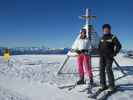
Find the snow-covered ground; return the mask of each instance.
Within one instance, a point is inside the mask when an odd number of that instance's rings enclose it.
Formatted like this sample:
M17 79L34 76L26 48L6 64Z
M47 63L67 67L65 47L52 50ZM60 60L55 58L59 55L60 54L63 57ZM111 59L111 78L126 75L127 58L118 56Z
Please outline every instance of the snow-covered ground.
M1 56L0 59L0 100L88 100L86 93L84 93L78 92L75 88L71 91L63 90L61 90L57 87L64 85L69 84L74 84L78 79L78 75L74 73L76 73L76 65L75 58L71 58L61 72L65 74L56 75L58 74L56 74L61 64L62 64L66 57L65 55L16 55L18 56L13 56L9 64L5 63L2 58ZM125 91L119 91L108 99L111 100L132 100L133 96L133 59L129 58L123 56L123 54L120 54L115 58L127 74L124 78L120 70L118 70L114 63L113 67L116 80L116 84L121 85L121 88ZM97 84L99 81L98 69L99 59L95 57L92 60L93 69L94 73L94 80Z

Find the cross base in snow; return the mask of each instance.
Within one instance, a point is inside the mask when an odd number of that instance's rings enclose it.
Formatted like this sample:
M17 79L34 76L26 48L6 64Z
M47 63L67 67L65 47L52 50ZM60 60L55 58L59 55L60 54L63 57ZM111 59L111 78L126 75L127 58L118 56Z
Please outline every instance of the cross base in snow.
M65 73L62 72L62 71L64 67L70 58L70 56L67 56L65 60L61 66L60 67L57 73L57 75L66 74L79 74L75 72L76 73L71 72L67 73L69 72ZM118 78L118 79L115 80L117 80L123 77L127 75L126 74L122 68L120 66L116 60L114 58L114 63L119 71L122 71L120 72L124 75L123 76ZM90 57L99 57L99 55L93 55Z

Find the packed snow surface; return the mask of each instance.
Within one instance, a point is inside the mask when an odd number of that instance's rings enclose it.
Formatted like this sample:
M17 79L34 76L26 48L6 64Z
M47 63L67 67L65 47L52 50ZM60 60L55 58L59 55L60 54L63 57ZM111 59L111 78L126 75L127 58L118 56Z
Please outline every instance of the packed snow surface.
M57 73L59 69L61 64L62 64L66 57L65 55L19 55L15 56L12 56L12 57L9 63L4 62L2 56L0 58L0 100L89 100L85 92L81 93L76 89L71 90L73 91L69 91L66 89L59 89L58 87L70 84L74 84L78 79L78 75L76 71L76 59L73 57L69 59L66 65L61 72L64 74L57 75ZM119 91L110 97L109 96L109 100L133 100L133 59L129 58L123 56L123 54L120 54L115 58L122 68L126 73L128 75L124 76L123 75L119 69L118 70L115 64L113 64L113 68L116 80L116 84L121 86L121 88L125 91ZM98 57L94 57L93 59L92 57L92 63L95 83L99 83L99 59Z

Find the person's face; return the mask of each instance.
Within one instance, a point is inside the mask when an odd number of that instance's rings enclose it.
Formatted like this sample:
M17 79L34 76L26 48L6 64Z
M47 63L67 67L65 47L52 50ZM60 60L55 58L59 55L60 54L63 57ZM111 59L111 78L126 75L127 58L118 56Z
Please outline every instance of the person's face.
M82 32L80 33L82 37L85 37L86 36L86 32Z
M108 34L112 32L111 31L109 28L104 28L103 31L104 34Z

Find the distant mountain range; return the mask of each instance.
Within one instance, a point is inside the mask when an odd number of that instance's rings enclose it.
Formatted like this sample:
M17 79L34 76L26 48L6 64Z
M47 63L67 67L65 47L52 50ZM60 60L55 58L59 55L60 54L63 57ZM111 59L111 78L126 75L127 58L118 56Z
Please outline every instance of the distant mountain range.
M16 47L14 48L9 48L11 52L12 55L16 55L31 54L66 54L69 50L69 48L53 48L39 47ZM0 55L4 55L3 54L5 47L0 47Z
M69 48L53 48L39 47L16 47L12 48L9 48L11 52L12 55L21 55L28 54L26 55L31 54L67 54L67 52L71 49ZM128 56L131 55L129 56L133 55L133 50L129 50L123 49L120 51ZM0 47L0 55L3 55L4 49L7 47Z

